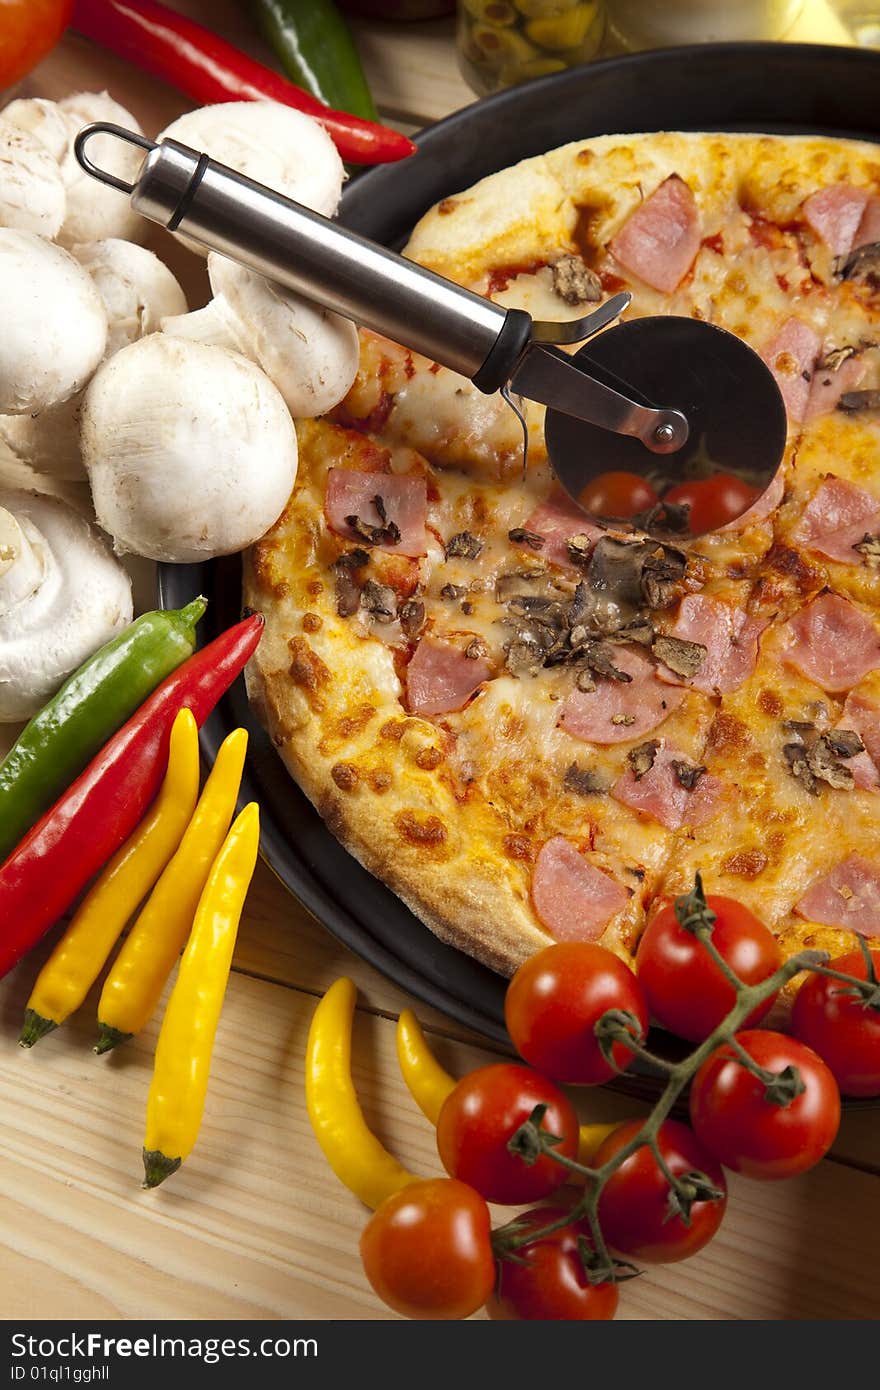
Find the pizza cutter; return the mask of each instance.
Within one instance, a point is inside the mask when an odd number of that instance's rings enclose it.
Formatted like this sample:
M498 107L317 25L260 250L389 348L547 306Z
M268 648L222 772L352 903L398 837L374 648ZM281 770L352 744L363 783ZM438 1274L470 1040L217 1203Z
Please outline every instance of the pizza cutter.
M87 126L75 137L76 158L90 175L128 195L135 211L465 376L483 393L502 392L516 410L512 397L523 396L547 406L546 439L551 466L563 487L578 505L592 478L620 470L649 478L661 492L683 481L734 473L753 489L747 505L769 485L781 461L786 437L786 415L778 385L760 357L736 336L706 322L680 317L648 317L610 327L630 303L631 295L619 292L576 321L551 323L535 320L523 310L502 307L384 248L175 140L156 143L114 124L99 122ZM100 134L143 148L146 157L133 184L95 165L87 144ZM584 342L575 354L562 350Z

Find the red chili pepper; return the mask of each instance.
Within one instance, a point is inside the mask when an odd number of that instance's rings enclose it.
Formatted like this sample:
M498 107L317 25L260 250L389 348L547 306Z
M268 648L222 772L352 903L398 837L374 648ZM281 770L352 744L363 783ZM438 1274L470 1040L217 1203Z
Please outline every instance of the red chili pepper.
M189 707L200 726L256 649L263 630L263 617L255 614L225 632L178 667L123 726L47 813L40 819L0 868L0 977L6 974L58 919L89 880L106 863L138 824L159 788L167 764L170 730L180 708Z
M196 22L152 0L76 0L72 25L82 34L158 78L170 83L202 105L237 100L275 100L312 116L326 128L344 160L358 164L377 164L399 160L415 153L416 145L401 133L330 108L276 72L260 64Z

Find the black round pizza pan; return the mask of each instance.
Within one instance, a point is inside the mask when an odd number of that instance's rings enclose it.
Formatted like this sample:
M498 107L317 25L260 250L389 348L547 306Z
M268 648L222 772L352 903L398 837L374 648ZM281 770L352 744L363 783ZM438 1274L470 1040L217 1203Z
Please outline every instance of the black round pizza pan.
M418 218L435 202L514 162L570 141L606 133L685 129L828 134L880 141L880 53L819 45L754 43L666 49L590 64L480 100L420 133L418 155L404 164L376 168L355 177L342 197L341 220L378 242L399 247ZM242 797L262 802L262 854L285 885L331 932L405 990L494 1041L508 1042L503 1023L503 979L440 941L385 886L365 871L337 842L289 776L251 712L240 680L202 728L202 750L212 758L229 729L244 724L252 735ZM204 643L238 618L240 611L240 563L236 558L196 565L160 567L159 594L164 607L179 607L201 592L211 601L199 635ZM629 1085L644 1088L650 1081L631 1076Z

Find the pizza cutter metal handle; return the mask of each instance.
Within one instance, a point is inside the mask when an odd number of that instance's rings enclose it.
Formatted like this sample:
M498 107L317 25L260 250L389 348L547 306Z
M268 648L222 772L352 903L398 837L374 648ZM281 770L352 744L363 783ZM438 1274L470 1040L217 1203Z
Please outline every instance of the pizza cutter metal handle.
M81 129L73 144L80 164L92 176L128 194L135 211L241 263L279 283L470 378L480 390L489 394L507 385L517 369L523 368L510 388L566 412L570 410L600 428L637 437L653 452L665 453L678 447L687 436L687 422L679 412L659 410L620 381L597 374L595 380L548 344L584 341L614 321L629 302L629 295L618 294L578 321L558 324L537 323L523 310L506 309L420 266L182 144L167 139L158 144L112 123L98 122ZM96 165L86 147L96 135L110 136L141 148L147 153L135 181L130 184Z

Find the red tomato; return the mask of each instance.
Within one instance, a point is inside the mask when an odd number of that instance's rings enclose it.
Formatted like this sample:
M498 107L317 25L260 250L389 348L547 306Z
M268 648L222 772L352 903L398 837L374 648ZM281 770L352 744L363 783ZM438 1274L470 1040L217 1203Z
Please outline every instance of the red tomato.
M689 527L695 534L717 529L740 516L760 495L759 490L731 475L719 474L710 479L690 481L674 487L664 494L663 501L680 505L689 504Z
M58 41L70 20L73 7L73 0L4 0L0 7L0 88L10 88L35 67Z
M702 1173L724 1196L717 1200L694 1201L688 1226L680 1214L670 1215L668 1181L648 1146L636 1150L608 1180L599 1200L599 1218L605 1239L617 1252L645 1263L667 1263L685 1259L702 1249L717 1232L727 1207L726 1185L721 1168L703 1148L687 1125L669 1120L662 1123L658 1135L660 1153L674 1176L682 1179L687 1173ZM623 1148L641 1128L642 1120L623 1123L603 1142L592 1164L598 1169Z
M846 1095L866 1097L880 1096L880 1010L845 992L845 983L812 974L798 993L793 1007L792 1030L797 1037L818 1053L833 1074L841 1091ZM863 979L867 979L867 966L860 950L829 962L832 969ZM871 953L875 966L875 974L880 975L880 949L872 949Z
M794 1038L768 1030L752 1030L737 1034L737 1040L760 1067L777 1074L790 1066L796 1067L805 1086L804 1092L784 1106L767 1100L765 1083L746 1068L727 1043L715 1050L698 1071L691 1086L690 1119L701 1142L727 1167L755 1179L782 1179L812 1168L829 1149L837 1133L840 1117L840 1095L832 1073L817 1054Z
M594 1085L611 1079L617 1072L604 1058L594 1034L594 1025L606 1010L623 1010L637 1017L642 1037L647 1035L649 1016L644 996L635 975L616 955L597 944L582 942L568 942L550 946L532 956L515 974L506 993L505 1014L508 1031L521 1057L557 1081ZM615 1044L612 1053L618 1071L626 1068L633 1056L624 1044Z
M476 1189L486 1200L510 1205L529 1202L550 1194L568 1180L568 1170L545 1155L531 1166L507 1148L509 1141L539 1103L548 1106L540 1127L563 1140L554 1150L568 1158L576 1158L579 1135L578 1118L570 1101L554 1084L530 1069L516 1064L498 1064L477 1069L459 1081L442 1106L437 1125L437 1141L440 1157L449 1174Z
M652 1014L661 1025L678 1036L694 1042L703 1041L727 1015L735 1002L735 991L701 942L677 922L674 906L669 903L651 920L642 937L637 953L637 973ZM718 951L744 982L752 985L768 978L783 962L775 936L742 904L725 896L709 896L706 903L717 914L711 938ZM751 1013L745 1024L756 1024L770 1008L775 995Z
M517 1249L517 1258L526 1261L521 1264L506 1260L499 1261L497 1286L486 1306L491 1320L612 1320L618 1304L618 1286L613 1283L591 1285L586 1276L578 1249L578 1236L590 1240L589 1223L583 1220ZM547 1207L529 1213L522 1219L537 1231L564 1215L561 1209Z
M410 1318L430 1320L466 1318L487 1302L495 1284L495 1264L491 1241L490 1213L483 1199L465 1184L448 1178L416 1182L388 1198L373 1215L361 1235L360 1254L367 1278L380 1299L396 1311Z
M659 501L658 495L652 485L636 474L623 471L610 471L597 476L580 493L580 503L588 513L599 516L627 518L650 509Z

